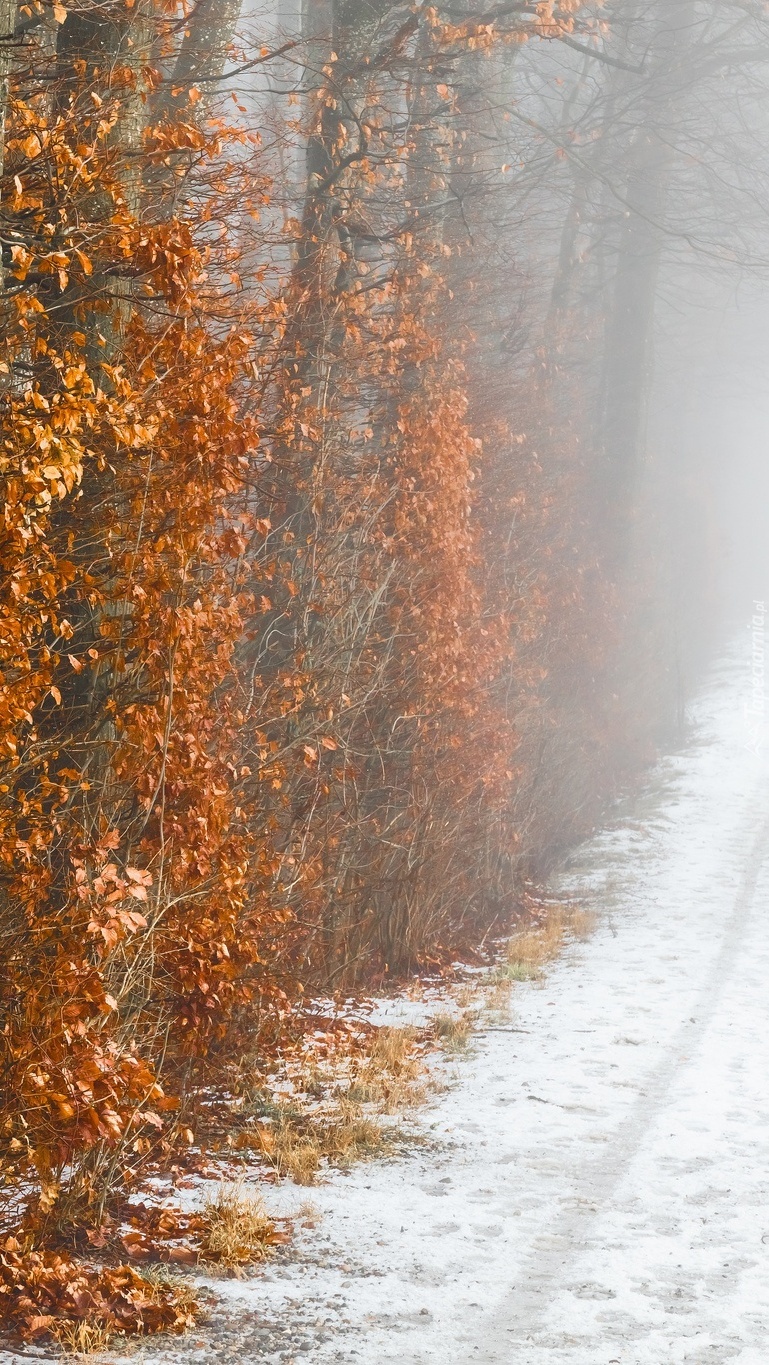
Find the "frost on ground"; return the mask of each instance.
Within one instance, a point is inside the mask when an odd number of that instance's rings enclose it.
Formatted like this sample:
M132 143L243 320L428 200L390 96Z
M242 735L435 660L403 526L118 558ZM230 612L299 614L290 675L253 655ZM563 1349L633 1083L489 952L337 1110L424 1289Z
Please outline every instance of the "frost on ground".
M464 1365L468 1362L569 1365L765 1365L769 1335L769 872L769 793L766 758L751 751L744 718L749 666L735 655L720 671L697 708L695 741L684 753L665 762L628 816L580 851L558 889L577 895L599 913L599 927L588 943L571 946L542 981L516 986L511 1024L480 1032L468 1057L456 1060L456 1083L424 1112L425 1145L398 1160L361 1165L310 1192L315 1213L304 1208L293 1248L250 1281L218 1281L210 1321L184 1341L146 1344L141 1359L148 1362L273 1361L358 1365ZM291 1214L307 1203L307 1193L285 1185L270 1196L274 1212Z

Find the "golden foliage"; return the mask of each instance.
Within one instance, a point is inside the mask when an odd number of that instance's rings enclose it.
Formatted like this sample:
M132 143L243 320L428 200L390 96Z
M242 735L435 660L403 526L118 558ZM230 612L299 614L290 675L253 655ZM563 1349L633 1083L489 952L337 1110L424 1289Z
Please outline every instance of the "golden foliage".
M48 1251L22 1251L16 1239L8 1237L0 1250L0 1322L5 1329L29 1341L54 1335L71 1348L83 1349L88 1342L105 1341L114 1333L141 1334L164 1330L182 1331L195 1322L196 1306L191 1298L172 1284L160 1285L151 1283L129 1266L95 1268L73 1260L66 1255Z

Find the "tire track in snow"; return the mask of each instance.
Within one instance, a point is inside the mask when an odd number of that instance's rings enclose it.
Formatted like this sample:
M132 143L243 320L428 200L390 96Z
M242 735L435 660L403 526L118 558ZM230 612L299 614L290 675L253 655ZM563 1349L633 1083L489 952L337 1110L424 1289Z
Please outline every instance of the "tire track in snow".
M516 1365L529 1365L525 1348L533 1346L537 1363L548 1355L548 1345L536 1340L547 1328L546 1318L549 1306L558 1293L569 1288L589 1240L590 1229L612 1203L629 1170L675 1095L677 1083L704 1042L735 969L755 906L759 878L769 853L769 817L764 815L753 841L733 907L724 928L723 941L696 996L695 1014L680 1026L660 1063L644 1078L643 1091L611 1141L610 1150L599 1159L582 1166L575 1179L575 1198L582 1207L565 1215L559 1225L547 1234L557 1245L532 1251L522 1269L516 1286L480 1328L482 1338L465 1339L456 1360L456 1365L468 1365L469 1360L485 1365L514 1360ZM587 1361L573 1357L576 1365L588 1365Z

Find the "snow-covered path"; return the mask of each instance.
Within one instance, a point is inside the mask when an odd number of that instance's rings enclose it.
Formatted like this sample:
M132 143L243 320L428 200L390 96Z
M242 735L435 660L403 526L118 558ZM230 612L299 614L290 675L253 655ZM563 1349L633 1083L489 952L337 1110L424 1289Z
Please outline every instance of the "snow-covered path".
M270 1279L231 1291L271 1315L299 1300L304 1327L286 1359L366 1365L492 1365L594 1365L765 1364L769 1353L769 794L766 757L749 751L743 708L748 664L733 658L698 705L696 742L662 767L626 822L587 845L567 879L600 913L599 931L587 942L571 948L540 983L515 988L513 1031L489 1031L428 1118L438 1148L398 1162L358 1168L313 1192L324 1217L297 1266L275 1268ZM240 1338L240 1359L257 1358L246 1331Z

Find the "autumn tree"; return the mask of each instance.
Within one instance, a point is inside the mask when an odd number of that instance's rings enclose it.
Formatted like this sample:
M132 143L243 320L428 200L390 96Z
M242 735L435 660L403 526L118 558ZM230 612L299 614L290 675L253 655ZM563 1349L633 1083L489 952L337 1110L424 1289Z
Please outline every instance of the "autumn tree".
M25 1249L97 1229L146 1168L194 1140L201 1088L247 1049L266 1058L305 989L341 990L444 960L493 940L564 851L594 826L609 799L648 759L671 697L656 588L661 554L644 438L660 315L679 278L757 265L764 247L768 172L758 109L767 50L763 6L611 3L419 4L333 0L242 14L234 0L199 0L190 8L88 3L9 11L0 65L3 342L0 358L0 437L5 485L0 596L1 1156L9 1197L13 1293L32 1276ZM109 1289L117 1318L136 1287L129 1275ZM57 1266L44 1260L34 1273L54 1294ZM170 1300L156 1325L176 1322Z

